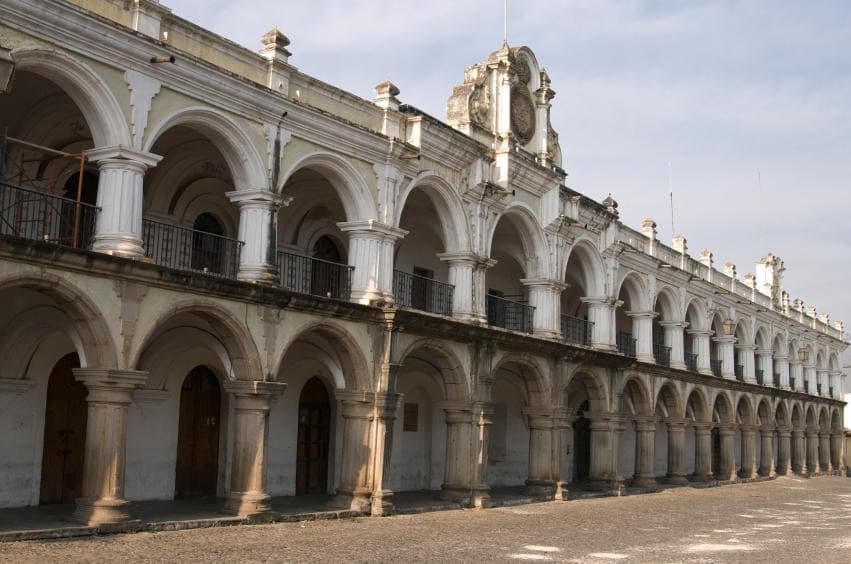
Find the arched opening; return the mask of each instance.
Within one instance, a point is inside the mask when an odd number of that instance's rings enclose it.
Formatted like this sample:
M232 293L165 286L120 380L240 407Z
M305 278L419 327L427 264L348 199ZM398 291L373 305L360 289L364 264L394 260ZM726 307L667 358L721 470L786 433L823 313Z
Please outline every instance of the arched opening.
M629 357L637 357L641 343L637 337L640 333L639 323L652 323L652 314L646 311L646 305L643 296L643 286L637 274L631 273L624 278L619 291L618 300L623 303L616 311L615 320L617 348L620 353ZM652 354L651 343L646 343L647 350L645 356Z
M663 366L671 366L671 357L675 338L678 342L683 338L681 321L676 304L676 299L672 294L672 290L665 288L657 295L654 308L655 315L652 321L652 331L653 353L656 364Z
M720 314L716 313L713 317L711 328L712 333L709 352L710 360L710 369L713 375L721 378L724 373L722 344L727 337L724 328L724 320Z
M842 458L842 443L845 438L842 422L842 417L838 409L834 409L831 418L830 455L830 459L832 466L835 471L839 471L843 469Z
M820 448L818 435L819 431L819 427L816 412L812 405L806 408L806 466L810 475L818 475L821 471L820 465L819 448Z
M299 398L296 473L296 494L306 494L327 493L331 418L331 407L327 389L320 378L312 377L303 387Z
M669 483L682 484L686 482L687 469L686 456L688 450L686 438L686 430L682 422L683 410L681 409L679 397L673 384L666 382L661 388L657 396L654 409L655 421L655 445L654 476L665 476Z
M767 400L763 399L759 403L756 414L756 423L758 436L756 445L757 449L756 461L758 468L757 473L763 477L769 477L774 473L776 466L776 455L778 447L777 426L776 427L774 416Z
M531 333L533 328L534 307L529 305L529 292L522 280L535 277L537 270L537 261L541 259L535 255L536 247L532 239L534 235L528 232L530 228L521 220L519 213L507 213L499 218L494 230L490 247L492 259L496 261L495 265L486 271L486 285L487 289L486 304L488 324L516 331Z
M215 497L217 492L221 410L221 392L218 380L214 373L205 366L197 366L191 370L184 380L180 392L175 480L175 498L192 498Z
M590 478L591 447L590 426L590 420L587 416L590 406L588 400L584 400L578 407L576 413L576 418L573 425L573 470L571 475L573 483L580 483L587 482Z
M491 397L494 413L488 447L488 478L490 487L511 487L524 485L529 475L529 461L530 431L522 410L529 404L530 393L534 387L529 368L521 364L507 363L499 367L491 391Z
M54 366L48 379L43 446L41 482L39 504L73 503L82 493L83 468L87 418L87 389L83 384L75 380L72 371L80 366L77 353L69 353L61 358Z
M692 300L686 309L685 318L687 336L684 340L684 362L688 371L695 372L708 367L709 358L704 358L702 362L699 362L700 347L700 341L703 337L707 328L704 324L699 302ZM704 356L710 352L708 350L703 352Z
M789 371L788 358L786 354L787 350L779 333L773 340L771 345L772 351L773 381L773 385L778 388L788 386L788 373Z
M753 348L746 333L745 323L741 320L736 326L735 332L734 351L734 373L737 380L744 381L746 375L745 373L746 369L747 355L753 355ZM749 379L754 375L748 374Z
M736 410L736 421L737 425L735 438L736 452L736 468L738 468L738 475L744 479L752 479L755 475L755 461L758 460L758 454L755 434L756 430L754 424L753 409L749 401L743 396L738 402Z
M792 426L791 449L791 465L793 473L800 474L806 472L806 456L804 434L805 432L802 411L799 405L795 404L792 408L791 421Z
M595 248L586 242L580 242L574 246L566 264L564 281L566 285L565 289L561 292L561 334L563 339L569 342L588 346L592 344L594 324L591 320L587 299L601 298L603 293L600 269L600 258Z
M631 485L635 487L651 487L656 485L654 471L655 422L646 390L643 384L635 379L630 379L625 383L623 395L623 413L626 425L621 437L620 456L621 472L626 479L631 479Z
M687 423L685 441L687 454L686 459L686 472L694 481L701 481L708 480L711 476L711 461L713 449L712 445L713 441L708 428L711 424L706 401L701 393L696 390L692 390L686 403L685 416Z
M600 429L592 430L592 422L598 414L606 411L607 402L605 389L595 376L582 372L572 376L565 392L565 404L574 415L572 438L573 442L568 458L568 470L566 474L571 481L571 488L590 489L594 487L594 480L599 479L606 469L597 467L592 464L592 455L595 449L611 448L607 441L606 430Z
M731 405L727 396L722 393L716 397L713 407L712 420L714 425L712 431L712 472L716 479L723 481L734 479L736 467L735 440L736 431L734 415Z

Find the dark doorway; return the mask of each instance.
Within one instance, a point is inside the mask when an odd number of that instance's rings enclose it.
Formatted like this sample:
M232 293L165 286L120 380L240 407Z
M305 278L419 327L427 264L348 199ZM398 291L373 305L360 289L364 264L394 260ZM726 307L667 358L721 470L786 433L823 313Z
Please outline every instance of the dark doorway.
M224 239L224 230L218 219L210 213L202 213L195 220L193 224L192 249L192 269L219 274L226 274L224 270L226 262Z
M87 416L87 387L74 379L72 369L80 367L77 353L71 353L59 360L51 372L48 383L45 420L40 497L40 504L70 503L82 495L82 483Z
M717 427L713 427L711 431L711 449L712 453L711 460L711 471L717 480L719 477L721 470L721 440L720 433Z
M577 412L577 418L573 425L574 430L573 441L573 481L586 481L589 479L590 469L591 442L590 437L590 420L585 417L585 413L588 409L588 402L584 401Z
M434 272L431 270L414 266L413 270L414 278L412 279L411 294L411 304L413 308L429 311L434 311L431 303L430 296L432 285L431 281L434 277Z
M301 393L299 404L296 493L302 494L327 493L328 454L331 411L327 390L319 378L313 377L305 385Z
M342 254L334 240L328 236L322 236L316 242L313 248L312 257L319 260L313 262L311 273L311 294L329 297L339 297L344 295L343 289L346 281L343 277L343 270L338 265L343 263Z
M207 367L200 366L193 369L185 379L181 390L175 487L175 498L215 496L217 484L221 394L217 378Z

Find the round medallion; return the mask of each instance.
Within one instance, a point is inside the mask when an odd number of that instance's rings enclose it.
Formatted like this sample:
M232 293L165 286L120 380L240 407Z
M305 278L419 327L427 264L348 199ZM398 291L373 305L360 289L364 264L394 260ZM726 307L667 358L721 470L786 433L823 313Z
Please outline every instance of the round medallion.
M535 107L534 103L525 87L519 85L512 88L511 95L511 129L514 134L523 145L528 144L534 136L535 128Z

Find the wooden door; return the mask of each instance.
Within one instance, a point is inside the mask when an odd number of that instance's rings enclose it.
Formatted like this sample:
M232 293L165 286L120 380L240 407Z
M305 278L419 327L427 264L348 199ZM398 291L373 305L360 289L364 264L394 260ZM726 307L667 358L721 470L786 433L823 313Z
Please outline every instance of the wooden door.
M589 479L590 467L591 446L590 433L590 421L581 414L574 423L574 457L573 472L575 481L585 481Z
M216 495L217 485L221 395L217 378L207 367L200 366L193 369L185 379L181 390L175 487L175 498L212 497Z
M326 388L319 378L313 377L305 385L299 398L296 490L296 494L327 493L328 450L329 446L330 414L330 404Z
M70 503L82 495L82 483L87 416L86 387L74 379L72 369L79 367L79 360L76 353L72 353L60 359L54 367L48 382L45 421L40 498L40 504Z

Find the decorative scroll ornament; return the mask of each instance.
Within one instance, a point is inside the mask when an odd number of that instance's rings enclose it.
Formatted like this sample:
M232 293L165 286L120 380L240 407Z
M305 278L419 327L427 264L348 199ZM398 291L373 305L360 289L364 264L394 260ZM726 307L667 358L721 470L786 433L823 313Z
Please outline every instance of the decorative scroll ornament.
M511 112L510 119L512 132L524 146L533 139L536 124L534 103L526 88L520 85L516 85L511 92Z

